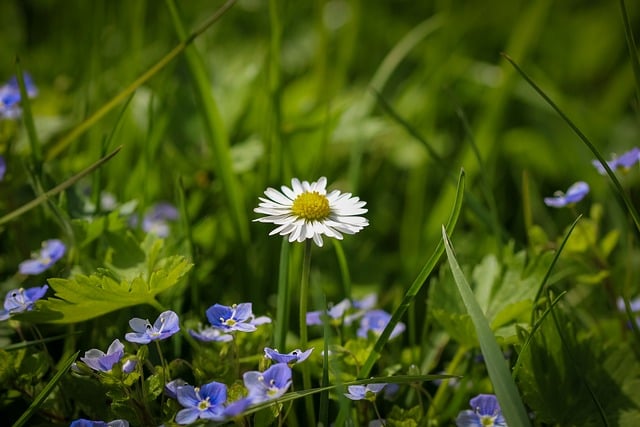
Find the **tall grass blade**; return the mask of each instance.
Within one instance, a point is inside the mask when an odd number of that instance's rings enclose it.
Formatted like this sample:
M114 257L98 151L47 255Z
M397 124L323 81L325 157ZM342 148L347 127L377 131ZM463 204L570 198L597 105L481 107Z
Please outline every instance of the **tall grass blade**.
M245 209L241 190L233 171L229 139L221 114L211 91L211 86L204 61L194 45L185 46L185 55L189 69L193 78L197 99L208 134L210 144L213 154L214 167L222 183L223 191L231 210L231 218L239 238L244 244L248 243L249 237L249 224ZM187 43L188 37L180 17L174 0L166 0L176 32L183 43Z
M445 227L442 226L442 235L448 259L456 285L469 315L474 325L488 372L503 413L508 425L525 427L530 425L529 419L516 385L505 362L504 357L486 318L473 293L457 261Z
M629 197L625 192L616 176L603 157L592 143L586 136L539 86L521 69L511 57L504 53L502 55L516 70L535 91L548 103L569 126L589 149L602 165L613 184L616 191L624 202L628 212L632 217L638 231L640 231L640 216L638 212Z
M35 207L74 184L84 177L97 169L116 155L122 148L122 146L118 146L114 151L100 159L85 169L57 186L52 189L45 192L36 198L17 209L1 217L0 218L0 225L10 221L16 218Z
M21 427L33 416L56 385L72 364L77 358L80 352L78 351L73 354L66 360L64 362L56 373L42 390L35 398L29 407L13 425L13 427Z
M415 298L418 293L422 288L427 278L434 268L440 259L444 251L443 241L440 241L431 257L427 261L418 275L405 294L401 303L394 312L391 319L377 340L372 351L367 358L360 372L360 377L363 378L369 375L375 362L382 353L382 349L386 344L393 330ZM456 225L462 205L464 192L465 176L464 170L461 169L457 186L455 202L446 226L447 230L452 233Z
M631 25L624 0L619 1L625 32L625 36L629 52L630 59L636 83L636 88L637 102L640 102L640 61L638 54L637 47L635 42Z

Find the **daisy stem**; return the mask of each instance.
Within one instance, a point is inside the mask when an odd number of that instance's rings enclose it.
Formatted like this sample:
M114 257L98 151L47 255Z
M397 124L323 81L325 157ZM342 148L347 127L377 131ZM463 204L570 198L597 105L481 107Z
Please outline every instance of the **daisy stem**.
M306 350L308 338L306 318L308 298L308 294L310 279L311 251L312 240L307 239L305 242L303 260L301 283L299 292L300 296L299 310L300 346L302 350ZM313 402L310 395L305 398L305 405L307 416L307 424L311 426L315 425ZM303 389L307 390L311 389L311 378L308 364L302 364L303 385Z

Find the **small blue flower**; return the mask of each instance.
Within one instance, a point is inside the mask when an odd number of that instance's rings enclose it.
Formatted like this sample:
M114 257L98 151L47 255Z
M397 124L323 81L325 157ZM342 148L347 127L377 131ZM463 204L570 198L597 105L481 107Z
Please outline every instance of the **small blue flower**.
M160 202L152 207L146 215L143 217L142 228L145 232L154 234L160 237L164 238L168 236L170 231L169 221L174 221L178 219L179 215L178 210L172 204L165 202Z
M640 148L634 146L634 148L624 153L618 157L614 157L611 161L606 162L610 169L615 170L621 167L623 170L627 170L637 163L640 159ZM606 171L603 165L599 160L593 160L592 163L596 168L601 175L606 175Z
M276 363L263 372L255 371L250 371L243 374L244 384L248 391L248 399L253 403L259 403L279 398L284 394L291 385L292 381L292 372L290 367L285 363Z
M113 365L120 361L124 354L124 345L116 338L109 347L106 354L98 349L91 349L85 353L85 356L79 359L91 368L97 371L106 372L111 371Z
M137 365L137 360L135 359L127 359L122 365L122 371L127 374L128 374L134 371Z
M45 285L41 287L34 287L26 289L22 288L16 289L9 291L5 297L4 305L4 309L0 311L0 321L6 320L13 314L32 310L36 301L40 299L45 295L49 285Z
M378 393L384 389L388 385L385 383L370 383L372 384L360 385L356 385L348 386L348 393L343 393L346 397L352 400L369 400L374 401Z
M66 247L63 242L57 239L51 239L43 242L42 244L42 248L39 253L35 253L32 255L32 259L24 261L19 264L19 270L21 274L30 275L36 275L42 273L63 257L66 251Z
M227 416L224 405L227 398L227 385L214 381L199 388L188 385L177 387L176 392L178 401L185 409L180 410L175 417L175 421L179 424L190 424L194 422L198 419L205 419L217 421L223 421Z
M0 181L2 181L3 180L6 173L6 162L3 156L0 155Z
M347 299L345 299L332 306L325 312L329 319L332 324L339 325L342 321L345 316L346 311L351 308L351 302ZM307 325L322 325L322 319L323 311L314 311L306 313L306 319Z
M165 394L169 397L175 399L177 399L177 390L181 387L186 386L189 384L187 382L181 379L175 379L165 384Z
M210 342L214 341L219 342L227 342L233 340L233 335L224 333L220 329L213 327L209 327L205 328L200 328L199 331L189 330L190 335L199 340L205 342Z
M4 85L0 86L0 118L14 119L19 118L22 112L19 106L19 104L21 97L19 86L16 77L14 76ZM28 97L31 98L37 95L37 90L30 76L26 72L23 76Z
M489 394L480 394L470 400L471 410L464 410L459 413L456 419L456 425L459 427L507 427L506 421L502 415L500 406L495 395Z
M207 318L213 327L221 329L227 332L235 331L252 332L256 330L255 317L252 312L252 303L242 303L229 306L215 304L207 309L206 314Z
M296 349L289 353L284 354L280 353L275 349L272 349L268 347L264 347L265 356L277 363L285 363L290 365L302 362L308 358L313 350L313 347L303 352L299 349Z
M554 192L554 197L548 197L544 198L544 202L547 206L559 208L575 203L583 199L590 191L589 185L585 182L580 181L570 186L566 193L562 193L561 191Z
M153 325L147 320L138 318L134 318L129 321L129 325L135 332L125 334L125 339L130 342L142 344L147 344L152 341L166 339L180 330L179 323L179 319L176 313L170 310L161 313Z
M129 422L125 420L120 419L109 422L99 421L95 421L84 419L79 419L74 421L70 425L70 427L129 427Z
M360 322L360 326L357 332L358 337L367 338L370 330L377 335L381 334L391 319L392 315L381 309L376 309L365 313ZM393 339L402 333L406 328L403 322L398 322L391 333L389 339Z

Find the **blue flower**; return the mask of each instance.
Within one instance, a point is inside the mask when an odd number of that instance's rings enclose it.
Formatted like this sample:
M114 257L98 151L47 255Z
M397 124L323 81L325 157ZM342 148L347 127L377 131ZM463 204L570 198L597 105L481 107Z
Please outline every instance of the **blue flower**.
M207 318L213 327L221 329L227 332L235 331L252 332L256 330L256 325L271 320L263 317L256 319L252 312L252 303L241 303L230 306L215 304L207 309L206 314Z
M85 353L85 356L80 358L85 364L96 371L107 372L111 370L114 364L120 361L124 354L124 345L116 338L109 347L106 354L98 349L91 349Z
M227 398L227 385L217 382L211 382L199 388L187 385L177 387L176 392L178 401L185 409L180 410L175 417L175 421L179 424L190 424L194 422L198 419L204 419L216 421L221 421L238 414L246 409L249 403L247 399L242 399L231 404L225 407L224 404Z
M0 181L2 181L6 173L6 162L3 156L0 155Z
M22 288L16 289L9 291L5 297L4 305L4 309L0 311L0 321L6 320L13 314L32 310L35 302L43 297L48 289L48 284L41 287L34 287L26 289Z
M280 353L275 349L272 349L268 347L264 347L265 356L277 363L285 363L290 365L302 362L308 358L313 350L313 347L303 352L299 349L296 349L289 353L284 354Z
M137 360L135 359L127 359L122 365L122 371L127 374L128 374L134 371L137 365Z
M165 384L165 393L168 397L172 398L177 399L177 390L181 387L186 386L189 384L187 382L181 379L175 379Z
M634 148L624 153L618 157L614 157L611 161L606 162L610 169L615 170L621 168L627 170L640 160L640 148L634 146ZM601 175L606 175L606 171L602 163L598 160L593 160L592 163L596 168Z
M283 395L292 384L292 372L290 367L285 363L276 363L263 372L255 371L250 371L243 374L244 384L248 391L248 399L253 403L258 403L276 399Z
M502 415L500 406L495 395L489 394L480 394L470 400L471 410L464 410L459 413L456 419L456 425L459 427L507 427L506 421Z
M205 342L209 342L213 341L220 342L227 342L233 340L233 336L229 334L223 333L220 329L212 327L208 327L206 328L200 328L199 331L189 330L190 335L199 340Z
M360 385L356 385L348 386L348 393L343 393L346 397L352 400L369 400L374 401L378 393L384 389L387 384L385 383L370 383L372 384Z
M125 420L119 419L109 422L99 421L95 421L84 419L79 419L74 421L70 425L70 427L129 427L129 423Z
M381 334L391 319L392 315L381 309L376 309L365 313L360 322L360 326L357 332L357 335L362 338L367 338L370 330L377 335ZM391 333L389 339L393 339L402 333L405 329L404 323L398 322Z
M345 315L346 311L351 308L351 302L347 299L345 299L332 306L325 312L329 319L332 324L339 325L342 321ZM306 313L306 319L307 325L322 325L322 319L323 311L312 311Z
M47 240L42 243L42 248L39 253L35 253L32 255L32 259L24 261L19 264L19 270L21 274L30 275L36 275L42 273L63 257L66 251L66 247L63 242L57 239L50 239L52 240Z
M176 313L172 311L162 312L152 326L148 320L138 318L134 318L129 321L129 325L135 332L125 334L125 339L130 342L142 344L146 344L152 341L165 339L174 334L180 330L179 323L179 319Z
M145 232L154 234L165 239L169 234L169 221L174 221L178 219L179 215L178 210L172 204L165 202L160 202L152 207L144 217L142 224L142 228Z
M19 86L16 77L14 76L4 85L0 86L0 118L15 119L20 117L22 111L18 105L21 99L21 96ZM37 90L30 76L27 73L23 74L26 91L29 98L31 98L37 95Z
M547 206L559 208L575 203L583 199L588 194L590 189L588 183L580 181L570 186L566 193L562 193L561 191L557 191L554 195L554 197L548 197L544 198L544 202Z

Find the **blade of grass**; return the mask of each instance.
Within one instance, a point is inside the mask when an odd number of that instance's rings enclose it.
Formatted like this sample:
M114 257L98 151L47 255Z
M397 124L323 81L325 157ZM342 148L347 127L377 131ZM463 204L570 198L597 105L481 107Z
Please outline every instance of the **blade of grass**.
M448 166L448 165L427 140L418 130L402 117L386 99L378 92L372 89L373 92L376 96L378 103L386 113L410 135L423 144L434 161L433 164L437 167L444 169L450 182L455 185L458 179ZM472 191L465 194L465 199L469 207L488 228L493 228L495 224L493 216L478 199ZM508 239L510 236L506 230L498 224L498 229L502 239Z
M443 224L442 234L448 260L457 288L475 328L490 379L492 383L501 408L508 425L519 426L530 426L530 421L516 385L505 362L504 357L486 318L473 293L457 261L445 227Z
M20 102L23 113L22 115L27 132L28 138L31 148L31 156L37 176L41 174L42 168L42 149L35 127L29 98L19 57L16 57L15 61L16 71L16 76L20 92Z
M640 61L638 57L637 49L632 30L630 21L627 12L626 5L624 0L619 1L625 32L625 36L629 52L632 67L636 83L636 91L637 101L640 102Z
M45 192L36 198L17 209L1 217L0 218L0 225L10 221L18 217L24 213L44 202L53 196L63 191L84 177L100 167L116 155L122 148L121 145L112 152L106 156L100 159L82 171L52 189Z
M185 49L185 55L195 88L196 95L204 123L208 133L210 145L213 155L214 167L222 183L223 191L231 210L231 219L242 244L248 243L249 237L249 224L242 196L243 192L238 184L237 180L232 168L233 163L231 158L229 138L220 112L211 90L211 86L204 61L195 46L189 44ZM188 36L177 10L175 0L165 0L170 12L176 33L182 42L186 43Z
M558 114L567 124L594 155L601 164L612 182L616 191L623 201L626 206L627 210L632 217L638 231L640 232L640 216L638 212L629 197L625 192L616 176L604 158L592 143L586 136L540 87L525 73L509 55L502 53L502 55L516 70L525 80Z
M535 307L543 291L547 281L565 246L569 238L579 221L583 217L580 214L574 221L565 235L562 242L560 246L556 252L553 259L548 268L541 282L535 297L533 301L533 306ZM532 317L535 313L535 309L532 313ZM533 322L533 316L532 319Z
M73 354L66 360L64 362L56 373L33 401L29 407L13 425L13 427L21 427L32 417L42 404L47 397L52 391L59 381L79 355L80 351Z
M424 265L422 269L405 294L401 303L396 309L392 315L392 317L382 333L378 338L372 351L364 363L359 375L362 378L369 375L375 362L382 353L382 349L386 344L393 330L415 298L425 283L427 278L440 259L444 251L443 241L440 241L437 246L434 252ZM446 226L450 233L454 231L462 205L464 191L465 175L464 170L461 169L457 186L455 202Z
M50 160L56 157L81 135L84 133L114 108L130 96L137 88L141 86L163 69L175 58L180 54L199 36L203 33L222 17L233 5L238 0L228 0L201 26L190 34L185 40L181 42L155 64L123 90L106 103L63 137L54 143L52 147L45 156L46 160Z

